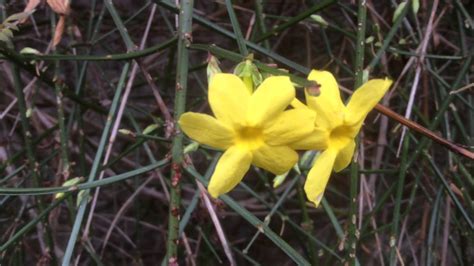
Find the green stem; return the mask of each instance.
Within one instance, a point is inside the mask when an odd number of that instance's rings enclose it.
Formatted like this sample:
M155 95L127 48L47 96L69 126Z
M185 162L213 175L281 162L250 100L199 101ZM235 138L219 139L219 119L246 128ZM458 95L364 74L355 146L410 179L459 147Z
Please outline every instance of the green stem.
M366 0L359 0L358 15L357 33L356 42L356 54L354 67L355 73L355 85L354 89L360 87L363 83L363 69L365 54L365 40L366 22L367 8L366 4Z
M180 214L181 190L180 181L182 174L183 148L183 135L180 131L173 138L171 154L172 154L171 188L170 195L169 218L167 242L167 250L166 257L169 263L173 264L177 263L178 259L179 224ZM185 109L186 96L187 86L188 68L189 59L188 50L191 41L193 5L193 0L183 0L180 5L178 36L177 58L176 91L174 105L174 120L177 121Z
M300 204L302 211L302 221L301 225L303 229L307 232L308 235L312 235L314 230L314 225L313 221L309 215L308 212L306 204L306 197L303 188L303 184L299 183L297 186L299 204ZM308 241L307 246L310 259L311 259L312 265L318 265L318 258L316 250L316 246L313 241Z
M54 61L58 60L63 61L122 61L141 58L158 52L168 47L173 46L177 39L176 37L173 37L168 40L162 43L155 45L149 47L142 50L135 51L131 51L126 53L122 53L101 55L89 55L85 54L79 55L57 54L44 55L26 54L21 55L17 54L19 60L24 62L28 62L33 60L40 61ZM0 54L7 58L14 52L5 47L0 47Z
M37 187L40 185L40 170L36 160L35 151L33 147L32 133L31 133L27 115L27 107L19 70L18 66L14 63L12 63L13 69L14 87L18 102L21 123L25 144L27 159L27 165L31 172L33 185ZM56 264L56 257L54 251L54 242L51 230L46 219L42 219L42 224L45 229L46 237L46 241L49 249L48 252L52 259L51 263ZM42 213L45 207L44 203L40 197L36 200L37 202L39 211Z
M407 170L407 164L409 143L409 139L410 138L406 137L403 142L403 146L401 158L400 168L399 175L397 183L397 189L396 193L395 200L394 214L392 224L392 228L389 245L390 247L390 266L396 265L398 260L396 255L397 243L399 232L400 214L402 198L403 194L405 181Z
M347 249L347 258L346 258L350 265L356 265L357 258L356 256L357 244L359 236L356 224L357 222L357 199L358 191L359 169L358 164L354 159L350 168L350 202L349 221ZM355 79L354 90L363 84L363 69L365 54L365 37L366 19L367 11L366 0L359 0L358 7L358 17L356 43L356 54L354 66L355 74ZM356 140L357 144L358 140Z
M113 124L115 115L117 111L120 98L123 89L125 84L125 81L129 73L130 63L126 63L123 67L119 82L115 91L115 93L110 109L107 120L102 133L97 152L95 156L89 176L87 182L93 182L99 170L101 160L106 146L109 133ZM86 195L81 201L77 212L76 217L74 224L68 243L63 260L62 265L66 266L70 265L70 261L72 257L74 248L81 226L88 203L88 198Z
M244 37L243 37L241 29L232 4L232 0L225 0L225 3L227 10L233 29L239 49L240 53L244 56L247 56L249 52L248 51L245 41Z

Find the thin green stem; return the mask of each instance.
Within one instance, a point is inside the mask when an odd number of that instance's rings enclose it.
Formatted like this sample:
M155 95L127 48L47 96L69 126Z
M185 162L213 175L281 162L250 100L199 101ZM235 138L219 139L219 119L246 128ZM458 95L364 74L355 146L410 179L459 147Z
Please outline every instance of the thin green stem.
M129 73L130 63L126 63L123 68L115 93L109 112L108 117L101 136L97 152L95 156L89 176L87 182L92 182L96 177L99 170L100 163L107 143L108 136L110 132L118 106L121 94L125 84L126 79ZM86 196L81 199L74 224L67 246L63 260L62 265L66 266L70 265L70 261L72 257L75 244L79 233L86 209L88 202L88 196Z
M235 33L237 43L239 48L240 54L244 55L242 56L247 56L249 53L240 27L239 22L234 11L233 5L232 4L232 0L225 0L225 3L227 10L233 29L234 35Z
M193 10L194 0L183 0L180 5L178 36L177 59L177 65L174 108L174 120L177 121L185 109L189 64L189 53L188 48L191 42ZM181 187L180 181L182 174L183 150L183 134L180 132L174 136L171 149L172 159L171 184L169 212L169 217L167 241L167 250L166 257L169 264L174 264L178 262L179 221L180 217Z
M357 204L358 190L359 170L358 163L354 159L350 167L350 193L349 222L347 248L347 256L346 258L350 265L355 265L357 260L356 254L358 238L360 234L357 228ZM367 6L366 0L359 0L357 18L357 24L356 49L356 53L354 65L355 79L354 90L363 84L363 68L365 56L365 34L366 28Z
M397 244L399 236L399 231L400 215L402 199L407 171L407 164L409 143L409 139L408 137L404 139L403 144L400 167L399 176L397 182L397 189L395 199L395 205L393 218L392 223L391 233L389 247L390 245L390 265L396 265L398 261L396 254Z
M54 187L43 187L21 188L10 188L0 187L0 195L43 195L49 195L59 193L67 193L84 190L87 190L112 184L122 181L164 166L168 164L169 160L167 159L163 159L142 167L128 172L94 181L82 183L77 185Z
M25 144L27 159L27 165L31 173L32 178L32 182L34 186L40 186L40 171L39 166L36 159L35 152L32 139L32 133L30 129L30 126L27 115L27 107L24 93L19 69L17 65L13 62L12 66L15 92L17 97L19 109L21 123ZM49 249L45 255L50 256L52 260L51 263L56 263L57 259L54 252L54 242L51 230L46 219L42 219L42 224L45 229L46 237L46 241ZM44 202L40 199L37 199L38 208L41 213L45 208Z

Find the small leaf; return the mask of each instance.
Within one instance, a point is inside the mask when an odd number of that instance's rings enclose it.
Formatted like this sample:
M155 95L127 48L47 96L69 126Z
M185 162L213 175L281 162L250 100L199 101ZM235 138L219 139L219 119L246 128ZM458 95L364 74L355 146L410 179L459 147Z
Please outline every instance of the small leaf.
M397 6L397 7L393 15L393 17L392 22L395 22L401 14L405 7L407 3L405 1L401 3Z
M134 135L133 132L128 129L120 129L117 131L121 134L126 135Z
M401 38L398 43L398 44L403 45L407 44L407 40L405 38Z
M62 187L66 187L75 185L82 181L83 181L84 178L82 177L76 177L65 181L62 185ZM55 199L63 198L65 196L65 192L55 193Z
M0 41L4 42L6 43L11 42L10 37L5 34L2 32L0 32Z
M77 199L76 206L79 207L82 201L85 200L89 200L89 191L87 190L81 190L78 194Z
M368 69L364 69L362 73L362 82L365 83L368 81L369 77L369 73Z
M194 141L185 147L183 153L185 154L189 154L187 153L193 152L197 150L198 150L199 146L199 143Z
M81 177L75 177L71 179L65 181L62 185L64 187L75 185L82 181L85 178Z
M329 24L322 16L318 15L312 15L309 17L317 23L324 27L327 27Z
M143 130L142 134L147 135L151 133L157 129L158 127L158 125L156 124L152 124L148 126Z
M29 118L32 116L34 110L32 108L28 108L26 112L26 117Z
M367 44L372 43L374 41L374 37L373 36L369 36L365 41Z
M287 176L289 172L289 171L281 175L275 176L275 178L273 180L273 188L277 188L279 186L285 181Z
M24 47L20 52L20 54L27 54L42 55L40 54L42 53L37 50L33 48L29 47Z
M417 15L418 12L420 7L420 3L419 0L412 0L411 5L412 3L412 10L415 15Z
M209 85L210 81L214 75L218 73L222 73L222 71L219 66L220 62L219 61L216 57L211 54L209 54L208 58L207 73L208 83Z
M21 12L13 14L12 15L5 19L4 23L7 22L15 22L23 20L27 18L32 12Z
M296 163L293 167L293 168L298 175L301 175L301 170L299 164Z

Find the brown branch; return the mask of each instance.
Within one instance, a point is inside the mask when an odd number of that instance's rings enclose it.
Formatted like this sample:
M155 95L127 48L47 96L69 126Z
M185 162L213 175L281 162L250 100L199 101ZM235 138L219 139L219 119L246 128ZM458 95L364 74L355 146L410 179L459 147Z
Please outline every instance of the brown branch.
M474 153L464 148L459 145L445 139L435 134L435 133L428 129L411 120L407 119L399 114L388 108L378 103L375 107L376 110L388 117L400 123L408 128L424 135L428 137L434 141L446 147L450 150L474 161Z

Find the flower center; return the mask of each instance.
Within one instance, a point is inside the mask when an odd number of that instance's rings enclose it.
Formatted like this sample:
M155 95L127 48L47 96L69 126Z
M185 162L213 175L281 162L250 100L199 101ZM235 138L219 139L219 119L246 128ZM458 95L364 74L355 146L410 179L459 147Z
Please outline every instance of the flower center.
M258 148L262 145L264 144L263 137L263 133L262 129L253 127L243 127L236 131L235 142L237 145L250 150L254 150Z
M351 135L351 131L350 127L342 125L335 128L331 131L329 139L329 145L338 149L342 149L343 148L350 142L352 138Z

